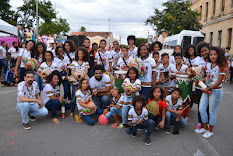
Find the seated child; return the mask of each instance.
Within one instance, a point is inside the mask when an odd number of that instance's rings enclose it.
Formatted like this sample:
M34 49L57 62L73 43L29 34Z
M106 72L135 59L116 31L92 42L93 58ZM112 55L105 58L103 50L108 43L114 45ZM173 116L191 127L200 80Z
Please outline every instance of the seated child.
M112 104L110 104L106 110L111 110L106 114L106 118L109 119L112 117L114 118L116 122L110 126L113 128L118 128L118 126L123 127L121 126L120 125L121 121L121 117L119 116L122 116L122 108L124 97L123 95L120 95L120 93L118 89L112 89L111 88L110 93L112 97Z
M165 128L165 133L170 133L170 123L171 119L173 119L172 123L180 122L183 127L187 126L187 121L181 116L182 114L182 100L180 99L181 91L179 88L177 88L173 90L171 95L169 95L166 97L166 101L168 105L166 113ZM176 119L178 116L178 121L176 121Z
M128 117L128 125L132 125L133 126L129 126L126 130L127 135L128 134L132 134L132 137L136 137L137 133L137 129L141 129L145 128L147 129L146 133L145 142L146 145L150 145L151 144L150 137L152 130L154 126L154 121L150 119L148 119L148 112L146 108L144 108L144 107L146 103L145 97L142 95L138 95L133 98L133 107L129 110Z
M5 81L1 81L2 84L9 86L17 86L18 80L18 78L14 78L13 76L14 76L15 67L14 63L13 65L11 65L10 69L6 71L5 77Z
M84 114L83 112L83 108L87 108L93 111L93 113L100 115L104 112L103 111L95 105L88 105L89 102L92 102L94 104L90 90L89 85L89 83L87 79L83 79L79 82L77 90L75 94L76 95L76 99L77 107L79 111L79 117L77 114L76 117L78 122L81 122L81 118L89 125L94 125L95 123L94 119L92 118L91 114Z

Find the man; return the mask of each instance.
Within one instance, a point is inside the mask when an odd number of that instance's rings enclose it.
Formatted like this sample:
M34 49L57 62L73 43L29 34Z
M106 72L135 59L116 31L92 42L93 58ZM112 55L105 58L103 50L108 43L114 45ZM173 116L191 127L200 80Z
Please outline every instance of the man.
M117 67L117 63L119 58L124 56L123 55L121 52L120 46L118 41L114 41L113 44L113 51L112 49L111 53L113 60L113 69L114 71L118 70Z
M88 76L91 77L94 75L93 69L92 69L94 65L94 58L95 58L94 54L95 54L94 50L90 47L90 39L89 38L85 38L84 40L83 47L88 51L89 57L89 62L90 68L88 70Z
M24 80L18 84L17 90L18 88L17 97L17 104L16 108L19 113L20 113L22 118L23 128L28 130L32 128L31 127L29 123L29 117L31 121L35 121L37 119L33 116L45 116L48 114L48 110L44 107L41 100L40 93L37 83L34 80L34 72L32 71L28 71L25 73Z
M32 32L33 34L32 39L36 44L36 42L37 35L34 29L33 27Z
M127 38L127 40L129 48L129 56L134 57L132 58L136 58L137 54L137 52L138 48L135 46L136 38L134 35L129 35Z
M31 28L28 28L28 32L25 33L26 37L26 41L29 42L27 41L32 40L33 32L31 32Z
M108 52L111 48L111 42L109 36L108 38L108 33L105 33L105 37L103 38L106 42L106 47L105 48Z
M101 108L105 109L106 107L106 106L110 105L110 99L109 95L111 83L109 75L103 74L104 68L102 65L95 65L93 68L94 74L89 81L90 87L92 91L93 99L93 100L98 108L103 109Z
M22 43L23 42L23 38L21 28L20 26L17 27L18 31L17 29L18 36L18 40Z
M17 44L18 46L17 42L14 41L12 44L14 46L12 47L8 50L9 56L10 54L10 59L12 64L15 63L16 63L18 55L18 49L19 51Z
M0 77L1 79L2 68L4 68L4 75L6 73L8 66L8 64L6 60L7 59L6 52L6 45L5 41L3 41L1 42L0 51Z

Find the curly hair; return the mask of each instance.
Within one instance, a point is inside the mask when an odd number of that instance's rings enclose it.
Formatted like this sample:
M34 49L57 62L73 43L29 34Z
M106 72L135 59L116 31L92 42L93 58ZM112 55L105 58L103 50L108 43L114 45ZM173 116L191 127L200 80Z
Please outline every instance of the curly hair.
M144 95L138 95L134 97L132 101L132 103L135 109L136 102L138 102L142 101L143 103L142 108L145 107L146 103L146 100Z
M227 68L228 66L226 58L224 54L224 52L221 48L217 47L212 47L211 46L210 51L216 51L217 55L217 63L221 71L223 68Z
M165 96L165 92L162 87L158 86L155 86L151 88L149 94L149 99L154 99L154 94L153 96L154 89L155 91L158 87L160 90L161 94L160 99L163 100L164 100Z
M209 49L210 49L210 44L207 43L203 41L199 42L196 48L198 56L199 55L201 54L201 48L205 47Z
M136 42L136 37L134 35L130 35L127 37L127 41L129 45L129 40L134 40L134 45Z
M137 56L140 57L142 55L140 53L141 47L145 46L147 50L147 54L149 57L149 50L145 44L140 44L142 45L139 45L137 53Z
M67 52L65 48L65 44L68 43L70 47L70 51L73 52L77 51L75 50L77 49L75 43L71 40L69 39L66 41L65 42L63 45L64 50Z
M154 47L157 43L159 45L160 51L162 49L163 45L161 42L157 41L153 42L150 46L150 51L154 51Z
M183 56L189 59L190 59L190 56L188 52L190 48L193 48L194 50L194 57L199 56L197 54L195 45L189 45L185 50L185 51Z
M52 72L47 78L47 83L50 83L55 75L57 75L59 80L58 85L60 86L62 82L62 77L59 71L56 70Z
M82 51L84 56L83 55L83 60L84 62L88 62L89 61L89 57L88 52L85 48L78 48L76 52L75 53L75 59L77 62L79 58L78 53L78 51Z
M39 45L41 45L43 47L42 58L42 62L45 62L45 56L46 48L44 43L42 42L38 42L35 46L35 59L38 60L39 58L39 54L38 50L37 50Z

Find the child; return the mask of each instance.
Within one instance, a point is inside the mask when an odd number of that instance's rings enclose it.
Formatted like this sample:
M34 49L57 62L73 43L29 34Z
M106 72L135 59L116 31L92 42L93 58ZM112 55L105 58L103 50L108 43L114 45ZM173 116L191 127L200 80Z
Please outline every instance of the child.
M148 99L148 94L150 90L151 87L156 85L156 67L155 60L151 57L149 57L149 53L148 48L144 45L140 45L138 48L138 58L142 65L141 70L141 72L139 78L142 84L141 95L142 93L145 97L147 101Z
M132 101L135 96L139 95L139 91L141 88L141 83L137 76L139 76L138 71L135 67L131 67L127 72L126 78L125 79L122 85L122 87L124 91L124 104L122 110L122 122L124 125L127 121L128 111L132 105Z
M130 56L134 58L138 57L137 56L137 53L138 49L135 45L136 41L136 39L134 35L129 35L127 38L127 40L129 48L128 52L129 56Z
M114 49L110 52L112 56L113 60L113 69L114 71L118 70L117 65L117 63L120 57L121 59L123 56L122 52L121 51L120 46L118 41L114 41L113 43L113 47Z
M71 112L69 116L70 117L72 117L74 115L75 105L75 100L76 100L75 96L75 92L77 88L78 84L78 79L77 81L78 77L76 76L75 78L75 72L76 70L80 70L84 71L84 75L80 77L82 78L79 79L88 78L87 73L88 75L89 62L88 64L89 59L87 50L84 48L80 48L76 51L75 56L75 60L72 62L71 67L71 73L75 79L73 83L72 90L72 95L71 108Z
M160 64L158 68L160 73L159 74L159 83L162 84L163 88L165 89L169 87L170 87L169 74L169 73L171 70L171 64L169 64L169 55L166 53L164 53L161 55L162 59L162 64Z
M1 81L2 84L9 86L17 86L18 80L18 78L14 78L13 75L14 77L15 65L16 64L12 64L9 70L6 71L5 77L5 81Z
M113 61L111 53L108 50L107 52L105 48L106 46L106 42L104 39L100 41L100 50L96 53L95 58L95 64L100 64L104 66L105 70L106 71L107 71L111 72L112 70L112 63Z
M159 113L155 116L151 114L149 114L149 119L153 119L155 121L156 125L156 130L159 130L159 128L164 128L165 124L165 114L167 106L166 102L164 100L165 94L164 90L160 87L159 86L155 86L152 88L151 89L149 93L149 96L150 100L146 103L148 103L153 100L154 101L159 105Z
M92 110L99 115L100 115L104 112L102 110L95 105L93 106L88 105L86 104L90 102L94 103L92 99L92 95L91 94L88 80L84 79L83 79L79 82L78 87L76 93L75 92L76 97L76 101L78 109L80 113L79 114L79 121L81 118L89 125L94 125L95 123L91 115L85 115L82 113L82 109L84 108L88 108Z
M183 64L182 63L182 58L181 53L176 53L174 56L176 64L175 62L175 64L171 64L171 67L169 75L170 76L171 82L170 87L172 88L176 88L176 81L177 81L175 76L177 75L175 74L182 74L187 72L187 70L188 66Z
M76 48L75 44L72 40L68 40L64 43L63 48L65 51L65 52L64 56L68 56L71 62L74 60L75 60L75 54Z
M43 78L43 83L45 86L47 77L43 77L45 78L42 77L41 72L43 69L49 69L52 71L50 72L57 70L58 70L58 66L56 62L52 60L54 59L54 57L52 52L51 51L47 51L46 53L45 51L45 59L46 61L42 63L37 71L37 75L41 77L42 79Z
M61 108L61 105L63 101L65 101L60 95L60 87L59 87L62 81L62 79L60 74L58 71L54 71L48 76L47 81L47 83L44 88L42 92L41 98L42 102L43 105L50 111L52 111L51 116L51 121L57 124L61 123L60 122L56 117L56 111ZM68 110L71 108L70 104L65 104L65 109Z
M175 54L179 53L182 54L182 47L180 45L176 45L174 49L174 51L172 55L169 60L169 63L174 64L176 64L175 59L174 55L175 57ZM183 62L183 56L182 58L182 64Z
M129 56L128 53L129 48L125 46L124 45L121 49L121 50L123 57L121 57L119 58L117 63L117 67L120 71L123 70L127 71L128 69L128 65L129 61L134 57Z
M220 48L216 47L212 47L210 50L210 54L209 54L211 63L209 61L206 65L206 85L209 87L206 89L201 89L202 93L203 92L201 97L199 109L201 117L203 123L203 128L199 129L197 129L194 131L201 134L204 133L202 136L205 138L208 138L212 136L213 136L213 130L216 120L217 108L219 104L221 98L223 94L222 85L222 81L226 73L228 66L224 53ZM209 120L208 121L207 110L206 112L207 106L209 106L210 114ZM212 94L208 94L209 91L212 91Z
M155 41L155 42L151 44L150 50L151 52L150 53L150 57L153 57L153 53L157 51L158 53L161 49L162 51L163 44L161 42L157 41Z
M121 121L122 120L118 117L121 116L122 116L122 108L124 100L124 96L122 95L120 95L120 93L118 89L112 89L111 88L110 93L112 97L112 104L109 105L107 109L107 110L111 109L110 110L106 115L106 118L109 119L112 117L114 118L116 122L110 126L113 128L118 128L118 125L120 129L122 126L120 125Z
M193 45L189 45L186 49L184 55L184 64L188 65L188 67L192 67L196 65L198 65L200 57L197 55L196 51L196 47Z
M160 64L159 59L160 59L159 54L159 53L160 52L156 51L154 52L153 53L153 59L155 60L156 66L156 84L159 80L159 68L158 68Z
M145 97L142 95L138 95L133 98L133 107L129 110L128 117L128 122L133 124L133 126L126 129L126 133L132 135L132 137L136 137L137 133L137 129L141 129L145 128L147 129L146 133L145 142L146 145L150 145L151 143L150 136L152 132L152 130L154 126L154 121L150 119L148 119L148 112L146 108L144 108L144 107L146 103Z
M181 116L182 114L182 100L180 98L181 94L181 90L178 88L177 88L173 90L171 94L166 97L166 101L168 106L166 109L166 113L165 126L165 133L170 133L170 120L173 119L175 123L176 122L180 122L183 127L187 126L187 121ZM179 119L179 121L176 121L177 116ZM174 135L174 131L175 131L174 129L173 133Z

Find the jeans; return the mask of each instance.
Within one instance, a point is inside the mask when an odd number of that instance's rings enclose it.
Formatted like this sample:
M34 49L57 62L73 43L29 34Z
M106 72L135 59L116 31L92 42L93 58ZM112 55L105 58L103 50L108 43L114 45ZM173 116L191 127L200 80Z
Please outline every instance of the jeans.
M22 119L22 123L28 123L29 121L28 113L32 116L46 116L48 114L48 110L44 107L43 108L39 108L39 105L36 103L31 104L28 102L21 102L19 103L18 103L16 107L17 111L21 114Z
M110 105L110 97L108 95L105 95L101 96L93 96L93 100L97 107L101 109L103 108L104 110L106 107L106 106Z
M197 89L196 87L195 91L198 103L198 121L199 123L203 123L201 119L200 112L199 111L200 101L202 94L202 93L201 89ZM207 114L209 118L209 105L207 108Z
M83 115L81 112L81 116L84 121L89 125L91 125L91 126L95 124L95 122L92 117L91 115ZM99 115L100 115L104 112L100 109L98 107L95 113Z
M50 111L52 111L51 118L55 118L56 116L56 111L60 109L61 109L61 105L59 100L57 99L53 99L55 100L49 100L45 105L46 108ZM65 104L65 110L69 110L71 108L70 104Z
M20 68L20 82L25 80L24 79L24 78L26 71L29 71L24 68Z
M142 87L140 93L141 94L145 96L146 100L147 102L148 100L148 98L150 97L148 97L151 87Z
M149 113L148 118L154 120L152 121L156 121L155 122L156 127L162 120L162 116L155 116Z
M214 89L213 88L211 96L206 93L202 93L201 99L200 102L199 110L201 117L203 123L207 123L208 121L208 117L207 112L206 110L209 105L209 116L210 114L209 121L209 125L215 125L217 114L217 108L221 98L223 95L223 90L221 89Z
M43 79L40 77L35 73L34 74L34 79L37 83L40 90L41 91L42 91L44 86L43 83Z
M123 105L122 108L122 124L124 124L128 122L128 113L129 109L133 106L127 105Z
M74 113L75 107L76 97L75 93L78 85L76 84L75 83L72 87L72 94L71 107L71 112Z
M89 71L88 69L88 75L90 79L94 74L94 72L91 68Z
M140 124L135 126L136 127L131 128L127 128L126 131L127 134L133 134L137 132L137 129L141 129L146 128L147 129L146 136L149 137L150 137L151 134L155 123L154 122L152 119L149 119Z
M122 109L117 109L116 107L111 107L109 112L106 114L106 118L109 119L113 117L111 116L117 115L122 116L122 110L123 107L120 108Z
M3 67L4 69L4 75L6 73L8 66L8 64L6 60L4 59L0 59L0 75L1 77L2 69Z
M177 114L175 113L171 113L173 112L166 111L165 126L165 128L170 128L170 122L172 117L174 121L174 123L178 122L176 121L175 120L177 116ZM185 127L186 125L187 127L187 122L182 116L180 119L181 126Z
M62 98L67 99L68 95L71 94L70 91L69 83L68 80L65 80L61 83L63 83L64 93L64 97Z

